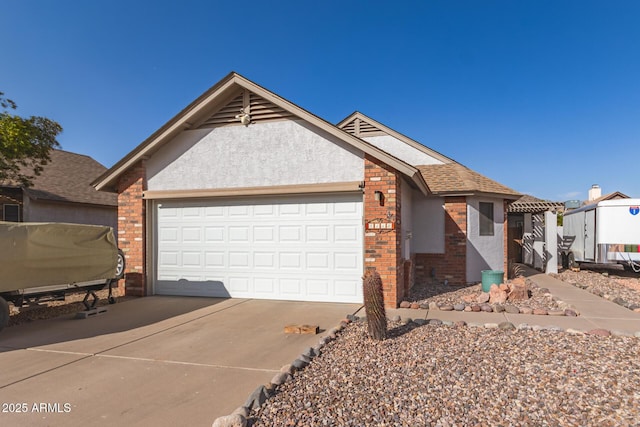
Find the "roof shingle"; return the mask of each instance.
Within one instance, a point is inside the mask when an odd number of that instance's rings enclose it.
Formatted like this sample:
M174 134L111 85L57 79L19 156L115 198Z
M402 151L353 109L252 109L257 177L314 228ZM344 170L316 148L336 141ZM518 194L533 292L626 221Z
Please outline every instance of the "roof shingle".
M33 185L25 190L29 197L36 199L65 202L71 202L98 205L117 206L117 194L98 191L91 185L92 181L107 169L103 165L88 156L55 149L50 152L51 160L45 165L41 174L33 179Z
M518 192L486 177L458 163L450 163L446 164L426 165L417 166L432 193L438 195L451 195L463 193L479 193L499 195L514 199L520 196Z

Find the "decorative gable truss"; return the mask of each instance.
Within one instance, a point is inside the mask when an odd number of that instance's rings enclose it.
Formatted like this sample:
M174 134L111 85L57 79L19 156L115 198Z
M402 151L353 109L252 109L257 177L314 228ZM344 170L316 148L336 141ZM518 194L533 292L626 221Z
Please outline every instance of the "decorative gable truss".
M375 125L359 117L354 117L352 120L341 124L340 127L347 132L355 136L360 138L364 138L372 136L377 136L386 135L388 134Z
M247 89L243 89L225 105L213 114L202 121L197 128L209 128L233 125L246 125L261 122L280 120L286 119L294 117L292 113L252 92ZM240 119L244 118L244 122Z

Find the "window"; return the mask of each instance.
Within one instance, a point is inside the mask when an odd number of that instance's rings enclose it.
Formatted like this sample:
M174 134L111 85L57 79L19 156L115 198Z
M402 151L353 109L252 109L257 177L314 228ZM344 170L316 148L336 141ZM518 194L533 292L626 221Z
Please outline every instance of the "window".
M494 203L479 202L479 236L494 236Z
M5 221L18 222L20 221L19 212L19 205L15 204L4 204L3 207L3 220Z

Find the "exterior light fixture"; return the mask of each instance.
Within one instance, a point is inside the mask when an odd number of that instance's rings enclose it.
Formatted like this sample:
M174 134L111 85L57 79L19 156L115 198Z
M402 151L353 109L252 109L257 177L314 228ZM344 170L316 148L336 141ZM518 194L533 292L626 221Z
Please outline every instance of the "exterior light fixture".
M384 205L384 194L380 191L376 190L375 192L374 190L374 199L380 203L380 207Z
M235 116L236 119L240 119L239 120L244 126L248 126L251 122L251 117L249 114L245 113L243 109L241 109L239 114Z

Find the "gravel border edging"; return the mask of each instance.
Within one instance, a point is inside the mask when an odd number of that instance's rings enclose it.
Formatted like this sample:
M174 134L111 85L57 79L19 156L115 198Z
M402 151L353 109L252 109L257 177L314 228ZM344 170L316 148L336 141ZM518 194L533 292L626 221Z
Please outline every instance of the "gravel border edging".
M240 406L229 415L219 417L213 422L212 427L246 427L250 412L259 408L271 397L276 393L278 387L291 380L296 372L304 370L311 363L312 359L320 355L324 346L337 338L339 333L345 329L352 322L365 322L367 317L361 317L350 314L340 324L329 331L328 335L320 339L317 345L306 349L290 364L283 366L278 373L274 376L269 384L257 387L249 396L244 405ZM512 322L486 323L459 321L454 322L437 319L421 319L403 318L395 315L390 321L405 324L414 323L419 326L432 325L444 325L452 327L463 327L493 329L498 329L512 331L528 330L537 331L546 331L571 334L575 335L616 336L640 338L640 330L633 333L624 331L600 329L584 330L569 328L563 328L551 325L547 326L533 325L522 323L516 326Z

